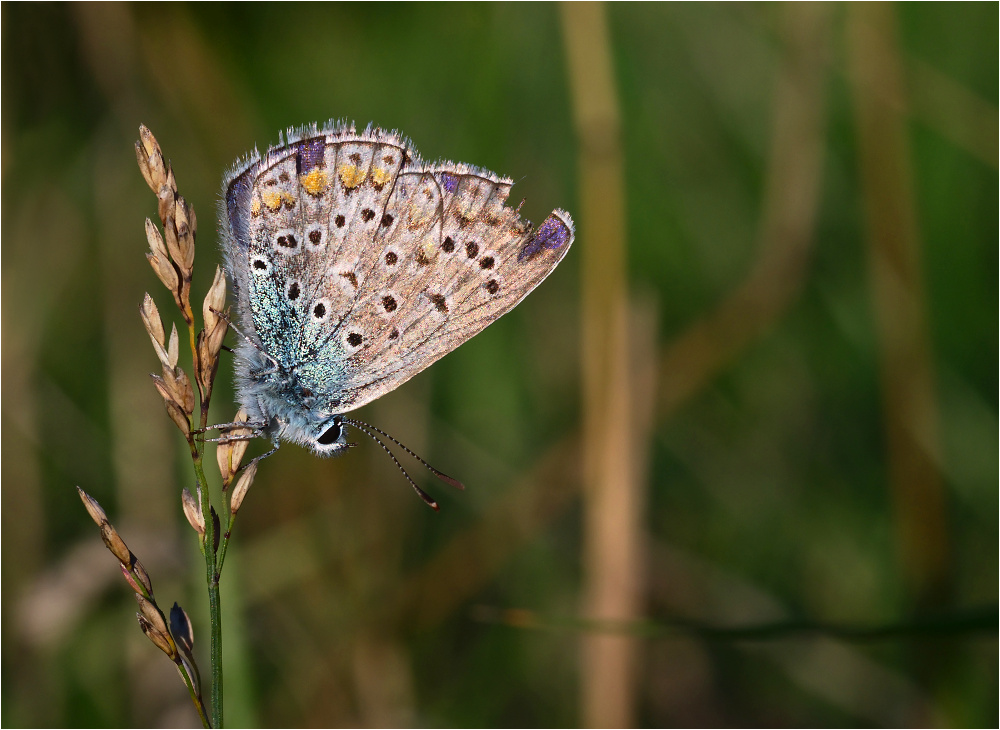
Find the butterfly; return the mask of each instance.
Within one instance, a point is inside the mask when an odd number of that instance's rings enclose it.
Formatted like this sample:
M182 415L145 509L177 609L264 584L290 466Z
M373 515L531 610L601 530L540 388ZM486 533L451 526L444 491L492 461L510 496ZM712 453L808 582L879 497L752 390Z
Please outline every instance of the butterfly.
M408 139L370 126L359 134L352 125L330 123L289 130L276 146L238 162L224 178L221 228L225 266L235 298L235 312L242 338L235 351L237 396L250 419L276 446L281 439L300 444L325 457L347 450L347 425L362 430L391 452L373 433L388 434L344 415L395 389L512 309L558 265L574 241L571 215L557 208L536 230L505 203L513 181L460 162L423 163ZM429 505L434 503L406 476ZM461 485L428 466L441 478Z

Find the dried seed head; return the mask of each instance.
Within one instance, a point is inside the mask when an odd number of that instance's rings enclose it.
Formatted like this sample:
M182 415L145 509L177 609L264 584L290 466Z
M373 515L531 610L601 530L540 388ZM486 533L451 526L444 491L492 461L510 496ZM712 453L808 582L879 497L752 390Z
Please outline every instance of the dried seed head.
M205 325L205 331L210 338L215 337L215 331L220 323L227 324L219 313L223 312L226 301L226 280L221 267L217 267L213 282L203 302L203 317ZM225 327L222 331L223 338L225 334ZM219 346L221 346L221 338L219 338ZM218 353L218 346L214 351Z
M221 268L217 267L214 280L203 302L203 318L206 326L198 336L198 361L199 369L198 376L203 392L210 392L217 365L218 355L228 329L228 322L220 314L225 305L226 293L226 283Z
M168 167L164 161L161 149L154 136L144 125L140 125L140 139L136 146L137 159L140 169L150 188L159 195L162 189L171 185L173 176L168 172Z
M154 374L150 374L150 376L153 380L154 384L158 391L165 400L173 400L172 391L167 385L163 378Z
M132 554L132 571L135 575L149 596L153 596L153 588L148 573L142 564Z
M154 384L166 403L173 403L186 417L190 417L194 408L194 393L186 373L180 368L169 369L163 367L163 377L151 374Z
M191 432L191 425L188 416L179 404L178 404L161 390L158 383L157 387L164 399L164 404L167 411L168 415L178 427L187 439Z
M231 512L235 515L240 508L248 490L253 482L257 472L258 464L258 460L254 459L247 466L237 481L231 495L230 506Z
M249 446L250 442L249 438L241 438L231 443L232 447L232 466L234 470L238 469ZM252 436L253 430L249 428L240 428L230 432L230 436L245 437ZM236 422L247 422L249 418L247 411L241 407L237 413L235 419Z
M179 356L179 340L175 324L168 342L165 337L163 328L156 305L147 293L140 307L140 313L156 353L165 371L174 369Z
M165 618L155 603L142 595L137 593L135 597L140 608L140 612L153 628L165 635L169 633Z
M107 522L106 514L97 501L77 486L78 493L86 509L91 517L99 526Z
M222 346L229 328L227 320L219 319L215 324L214 328L210 329L206 329L205 346L206 354L212 365L217 358Z
M178 246L181 258L176 261L183 271L190 272L193 267L195 252L195 241L196 233L194 225L194 218L190 208L183 197L178 196L175 201L174 216Z
M189 274L189 268L183 265L184 258L181 249L176 226L175 211L176 205L171 205L166 212L166 216L164 219L164 234L166 246L171 258L181 271L182 275L187 278Z
M194 392L189 379L185 371L180 368L173 368L171 371L164 368L163 373L164 375L163 380L171 390L174 401L181 406L185 413L189 416L193 413L195 402Z
M179 279L177 269L171 261L170 256L159 231L148 217L145 223L147 240L150 246L150 253L145 254L151 265L160 280L171 292L175 293L179 292Z
M238 465L233 463L233 442L223 442L218 442L216 450L217 462L223 482L223 489L227 488L234 473Z
M182 492L182 505L185 516L193 528L200 536L204 536L205 532L205 524L203 512L200 504L200 489L198 490L199 494L199 499L196 499L186 487Z
M175 645L169 636L155 629L152 625L140 612L136 614L141 629L151 641L169 657L173 660L177 660L179 656Z
M239 468L249 444L249 439L239 439L228 441L219 441L217 447L217 460L223 480L224 488L228 487ZM249 436L253 433L252 429L246 428L234 428L226 431L226 436L234 437ZM244 422L248 421L248 415L244 408L240 408L235 417L233 422Z
M163 184L157 192L158 206L158 214L164 229L164 236L167 237L167 247L173 257L173 250L170 246L169 241L170 232L173 228L172 215L174 200L174 190L170 189L169 184Z
M170 257L163 240L162 236L154 223L147 217L145 220L145 230L151 253L156 256L166 259Z
M193 632L193 627L190 619L186 612L175 602L170 613L170 620L171 632L178 645L189 654L193 651L193 645L194 641Z
M186 373L178 368L174 370L178 377L178 381L184 388L185 399L183 404L189 415L193 413L195 405L195 397L193 389Z
M159 188L153 176L148 154L140 141L136 141L135 145L137 162L144 179L149 187L155 191ZM140 131L145 127L140 127Z
M152 598L153 594L151 581L145 569L134 555L131 555L132 565L131 571L124 563L120 563L120 568L125 578L137 595L145 595Z
M149 129L144 125L140 124L139 130L140 136L140 140L137 144L141 143L144 153L147 158L155 154L162 157L158 143Z
M175 299L179 296L180 286L180 280L174 266L170 261L168 255L165 254L161 256L147 253L146 256L157 276L161 281L174 295Z
M167 164L166 171L166 186L176 195L177 191L177 187L175 179L174 174L171 167Z
M228 310L218 310L226 316L218 320L212 330L206 330L209 336L209 346L212 353L217 356L222 347L224 341L229 329L229 325Z
M119 566L123 576L136 594L143 594L143 587L135 578L124 563L120 563Z
M122 539L113 526L105 520L100 526L102 538L108 548L120 562L129 567L132 562L132 556L130 551Z
M194 207L186 204L185 202L188 220L188 226L194 241L197 235L197 216Z
M179 356L179 338L176 324L173 324L167 348L168 361L162 364L176 370L176 368Z
M213 356L209 350L208 339L204 330L198 332L196 348L197 353L196 370L196 376L200 389L202 393L210 394L217 368L217 357Z
M225 306L226 292L226 286L225 277L221 268L217 266L213 282L209 290L206 295L203 305L203 315L206 331L211 331L220 318L217 312L221 312Z
M170 362L171 356L166 346L166 342L162 343L152 340L152 334L151 339L153 342L153 346L157 356L165 370L170 369L173 367Z
M140 126L140 141L136 144L137 160L144 177L158 198L158 214L163 228L162 237L151 222L147 221L147 236L150 246L150 252L147 257L156 274L171 292L187 323L193 323L189 297L196 232L196 219L193 211L177 193L176 183L172 169L164 160L161 149L147 128Z
M143 301L140 307L140 314L146 329L151 338L158 353L165 347L166 340L165 333L157 307L154 301L148 293L145 293Z

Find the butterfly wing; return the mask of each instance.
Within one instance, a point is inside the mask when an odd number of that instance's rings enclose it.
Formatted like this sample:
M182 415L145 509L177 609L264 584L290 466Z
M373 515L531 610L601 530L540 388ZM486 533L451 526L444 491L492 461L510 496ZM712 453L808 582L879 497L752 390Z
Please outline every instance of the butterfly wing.
M570 215L557 209L535 231L505 204L512 181L467 166L450 164L428 167L412 159L416 154L402 138L372 129L358 135L351 127L306 129L283 144L236 167L225 181L226 264L235 292L240 325L255 347L297 377L317 401L308 408L316 414L345 412L364 405L400 385L510 310L552 271L571 246L574 233Z
M355 409L392 390L485 328L512 308L553 270L572 244L574 229L568 213L557 210L535 231L512 210L504 205L512 183L495 175L462 166L449 165L441 168L404 170L399 176L384 213L387 223L371 241L370 252L355 271L359 286L355 301L326 339L318 342L314 356L302 362L303 374L311 369L310 363L339 362L338 374L323 386L340 412Z
M339 324L339 318L350 310L358 288L352 271L364 258L366 242L370 242L382 220L382 214L394 181L406 158L405 143L398 137L370 131L358 136L350 127L327 132L310 129L300 138L270 150L266 156L238 167L227 179L224 189L229 238L225 247L227 268L235 289L240 324L255 345L285 368L295 368L314 349L311 345Z

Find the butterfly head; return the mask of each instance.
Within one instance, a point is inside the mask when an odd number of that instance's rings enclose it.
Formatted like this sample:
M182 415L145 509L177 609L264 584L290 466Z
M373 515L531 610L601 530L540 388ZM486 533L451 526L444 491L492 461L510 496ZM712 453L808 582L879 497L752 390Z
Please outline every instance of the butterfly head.
M301 434L302 438L298 439L289 436L290 440L297 440L310 448L319 455L326 456L337 455L347 450L350 446L346 440L347 425L343 423L341 416L337 415L322 423L310 433Z
M308 448L320 456L336 456L346 452L352 445L347 442L347 426L340 415L320 416L307 413L300 408L290 407L286 400L278 399L269 399L265 397L261 401L261 409L272 414L268 421L270 431L273 437L292 442Z
M237 350L237 368L242 404L253 421L267 425L266 430L272 438L286 440L307 447L319 456L333 456L345 452L350 446L346 440L347 426L339 414L332 412L331 405L317 395L317 388L301 378L296 368L283 366L262 351L252 346L244 346Z

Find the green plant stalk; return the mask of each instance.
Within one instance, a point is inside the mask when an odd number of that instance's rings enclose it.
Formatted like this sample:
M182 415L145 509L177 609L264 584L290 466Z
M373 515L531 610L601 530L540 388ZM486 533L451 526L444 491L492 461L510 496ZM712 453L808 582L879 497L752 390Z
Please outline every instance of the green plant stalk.
M204 704L200 699L195 688L195 682L189 675L183 662L178 661L175 664L181 677L187 688L203 725L206 728L211 728L208 718L206 715Z
M223 717L222 618L221 614L220 569L217 561L215 527L207 479L204 472L203 461L205 441L189 439L197 484L200 492L205 532L202 548L205 559L211 630L210 649L211 679L211 727L220 729L224 726ZM194 359L194 370L200 393L200 426L203 433L207 425L211 391L202 391L201 380L198 376L200 365L192 311L184 313L187 321L192 355Z
M220 574L222 569L227 551L228 546L235 520L235 515L229 510L228 517L227 526L221 537L217 568Z
M210 652L211 674L211 700L212 728L223 728L223 707L222 626L220 590L215 548L215 526L203 467L202 446L194 460L196 480L201 490L201 502L205 524L205 535L204 552L206 564L206 577L208 588L211 631L211 648Z

